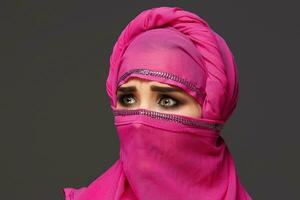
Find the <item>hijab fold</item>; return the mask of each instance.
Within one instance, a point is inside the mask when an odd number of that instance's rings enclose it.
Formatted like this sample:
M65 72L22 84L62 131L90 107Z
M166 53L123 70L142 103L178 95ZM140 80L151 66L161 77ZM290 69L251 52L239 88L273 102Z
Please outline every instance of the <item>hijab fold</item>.
M125 28L121 33L113 49L110 59L110 65L108 77L106 83L106 89L114 116L114 122L120 142L120 158L100 176L87 186L79 188L64 188L65 200L193 200L252 200L240 181L231 154L221 135L222 128L236 107L239 93L237 69L234 58L224 39L212 30L206 21L195 14L184 10L179 7L168 7L164 6L145 10L135 17ZM180 114L173 114L142 109L116 109L118 87L134 77L160 82L178 87L194 98L201 106L201 117L191 117Z

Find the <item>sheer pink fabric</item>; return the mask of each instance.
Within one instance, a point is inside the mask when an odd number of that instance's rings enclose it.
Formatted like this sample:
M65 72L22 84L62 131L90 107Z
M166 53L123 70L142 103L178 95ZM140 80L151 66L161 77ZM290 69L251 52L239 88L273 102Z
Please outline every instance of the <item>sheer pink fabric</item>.
M120 142L120 158L104 173L86 187L78 188L64 188L66 200L160 200L251 200L250 196L240 182L234 164L231 154L220 134L223 126L236 107L238 98L238 81L236 65L232 54L225 41L209 27L207 23L197 15L177 7L157 7L142 12L128 24L122 32L115 45L110 60L110 67L106 85L113 112L115 116L114 121ZM142 109L128 110L116 110L116 92L117 88L133 77L143 78L179 87L198 101L202 108L202 115L198 119L178 114L169 114Z

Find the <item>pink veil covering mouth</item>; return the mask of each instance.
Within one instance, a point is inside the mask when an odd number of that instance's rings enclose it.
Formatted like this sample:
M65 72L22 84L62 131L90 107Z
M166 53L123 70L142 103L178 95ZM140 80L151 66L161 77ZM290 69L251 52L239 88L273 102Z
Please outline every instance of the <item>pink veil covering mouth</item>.
M206 21L195 14L178 7L168 7L164 6L145 10L135 17L123 30L114 46L110 59L109 74L106 83L106 90L110 100L112 110L115 116L114 121L120 141L120 158L104 173L86 187L78 188L64 188L65 200L131 200L135 199L148 200L176 200L191 199L214 200L218 199L235 200L251 200L251 198L239 180L231 154L220 134L223 126L233 112L237 104L239 94L237 68L232 54L224 39L212 30ZM155 112L143 109L127 110L116 110L116 92L118 87L127 81L132 77L137 77L177 86L195 98L201 106L202 114L201 118L193 118L185 116Z

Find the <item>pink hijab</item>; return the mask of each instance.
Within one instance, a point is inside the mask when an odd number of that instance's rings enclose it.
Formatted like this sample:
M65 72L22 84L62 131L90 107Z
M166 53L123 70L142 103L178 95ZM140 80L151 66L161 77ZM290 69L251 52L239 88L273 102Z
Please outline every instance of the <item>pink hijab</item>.
M223 38L212 30L201 17L177 7L157 7L142 12L127 25L117 40L110 58L110 67L106 85L114 116L114 122L120 142L120 158L105 172L86 187L78 188L64 188L65 200L200 200L252 200L240 182L237 174L231 154L220 134L223 126L236 107L238 98L238 81L236 65L232 54ZM162 113L144 109L116 110L116 89L132 77L142 78L179 87L194 98L202 106L202 116L197 118L176 114Z

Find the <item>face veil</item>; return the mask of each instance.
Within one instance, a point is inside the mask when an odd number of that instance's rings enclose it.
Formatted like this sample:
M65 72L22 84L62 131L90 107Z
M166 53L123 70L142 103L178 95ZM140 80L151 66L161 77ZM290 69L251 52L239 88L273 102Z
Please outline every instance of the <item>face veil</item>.
M184 10L178 7L157 7L142 12L131 21L122 32L114 46L110 61L109 73L106 84L107 93L110 99L111 106L114 116L114 122L120 143L120 158L104 173L87 186L78 189L70 188L63 189L67 200L96 200L100 199L115 200L187 200L250 200L251 198L239 180L231 154L221 135L222 128L236 107L238 96L238 81L236 65L232 53L223 38L213 31L203 19L193 13ZM194 98L201 105L202 111L201 117L197 118L175 114L164 113L143 109L116 109L116 89L132 77L136 77L173 85L179 87Z

